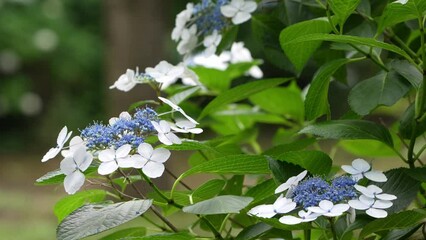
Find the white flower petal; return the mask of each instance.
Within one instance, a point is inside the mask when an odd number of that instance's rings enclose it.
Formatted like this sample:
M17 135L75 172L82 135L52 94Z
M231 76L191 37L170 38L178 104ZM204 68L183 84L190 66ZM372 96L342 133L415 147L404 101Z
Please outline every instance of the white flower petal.
M158 137L159 141L166 145L173 145L173 142L165 135L167 134L162 133L158 133Z
M348 209L349 211L350 206L347 204L336 204L336 206L335 204L331 210L331 212L336 212L334 213L338 212L342 213L347 211Z
M147 176L150 178L156 178L162 176L163 173L165 169L164 165L161 163L157 163L152 161L148 161L142 169L142 170L146 176Z
M322 209L328 211L332 209L334 205L333 204L331 201L327 200L322 200L321 202L320 200L319 207Z
M395 195L383 193L384 194L380 194L376 195L376 198L382 200L386 200L391 201L397 199L397 197Z
M256 10L257 6L256 2L252 1L245 1L244 5L240 8L240 10L248 13L254 12Z
M232 22L236 25L238 25L247 21L251 18L251 14L249 13L243 12L239 12L232 18Z
M152 155L154 150L152 146L150 144L146 143L141 143L138 147L138 153L144 158L148 160L150 159Z
M308 211L310 211L314 213L323 214L327 212L328 211L326 211L323 209L319 207L308 207L308 209L307 207Z
M163 120L162 119L159 123L160 128L162 133L166 133L170 132L170 125L167 121Z
M181 139L179 139L174 133L168 132L170 133L165 134L166 138L167 138L174 144L180 144L182 143Z
M369 206L372 206L374 204L375 200L374 198L371 198L367 196L363 195L362 194L359 198L360 201Z
M64 185L65 191L69 194L73 194L79 190L83 185L85 180L85 178L84 174L79 171L76 171L66 176L64 180Z
M123 168L138 168L134 166L141 164L136 162L137 158L133 158L130 156L128 156L124 158L117 159L118 165L118 167Z
M274 208L272 204L262 204L264 205L260 205L253 208L249 211L249 214L252 215L259 217L266 218L270 218L276 215Z
M342 165L341 168L346 172L350 174L358 174L359 172L359 171L355 169L351 166L347 165Z
M69 175L78 169L75 163L73 158L71 157L67 157L62 160L60 164L60 168L61 172L65 174L65 175Z
M105 149L107 150L103 150L99 152L98 159L102 162L108 162L115 161L115 151L112 149Z
M150 159L151 160L155 162L162 163L166 162L169 158L171 154L171 153L168 149L162 148L158 148L154 150Z
M372 208L371 208L366 211L366 213L370 216L371 216L375 218L384 218L388 215L386 211L384 210Z
M394 204L390 201L382 200L376 200L372 207L375 208L381 209L385 209L389 208Z
M75 151L75 152L73 156L74 160L80 171L84 172L90 165L92 163L93 157L89 152L86 152L86 148L84 147L82 147Z
M289 225L293 225L298 224L303 222L303 219L302 218L298 218L290 215L288 215L281 217L279 220L281 223Z
M369 207L371 206L367 205L359 200L349 200L348 202L349 206L355 209L360 210L365 210L371 208Z
M56 148L52 148L48 150L48 151L43 157L41 161L44 162L45 162L57 156L57 154L62 150L59 148L54 147Z
M376 171L372 170L372 171L364 173L364 175L366 178L375 182L385 182L387 181L387 177L382 172L378 171Z
M138 154L136 154L129 157L132 159L134 165L133 168L141 169L148 161L148 160L144 158L140 155Z
M131 116L128 112L124 111L120 113L119 118L122 119L130 121L132 118Z
M112 173L118 169L118 166L116 162L114 161L111 161L107 162L102 162L99 167L98 169L98 173L101 175L107 175Z
M126 144L122 146L117 149L115 154L116 156L116 158L123 158L127 157L130 152L132 148L130 144Z
M238 9L231 5L226 5L221 7L221 13L226 17L230 18L234 16L235 16L238 11Z
M305 170L296 176L297 180L297 182L300 182L302 180L306 177L308 171L306 170Z
M61 148L68 139L70 136L72 132L68 133L67 128L65 125L61 130L59 134L58 133L57 142L57 146L59 146Z
M355 159L352 163L353 168L359 171L360 172L368 172L366 171L370 170L371 166L366 161L362 159Z

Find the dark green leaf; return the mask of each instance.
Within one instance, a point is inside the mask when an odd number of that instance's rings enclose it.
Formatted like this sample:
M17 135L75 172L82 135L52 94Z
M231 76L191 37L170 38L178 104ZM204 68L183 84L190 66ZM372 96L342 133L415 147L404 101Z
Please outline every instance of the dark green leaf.
M223 195L219 196L182 208L183 212L196 214L207 215L223 214L234 213L239 213L239 211L246 207L249 203L253 201L253 198L249 197L236 196L230 195Z
M343 26L346 20L354 11L357 7L360 2L360 0L331 0L327 2L330 4L330 5L333 12L334 12L338 19L339 24L341 29L343 29Z
M187 233L161 233L163 234L158 234L141 237L136 237L128 238L128 240L188 240L197 239Z
M328 174L331 168L332 162L331 158L326 154L320 151L308 150L303 151L297 151L287 152L277 155L272 155L272 157L278 160L297 165L309 171L311 174L324 175Z
M251 102L257 105L263 109L269 112L286 116L287 118L294 119L299 121L303 121L304 111L302 96L301 91L294 82L288 87L280 87L268 89L259 93L253 95L249 98Z
M252 204L259 202L273 195L275 190L277 186L273 179L269 179L251 188L246 192L245 196L253 197L254 200L253 200Z
M63 198L56 203L54 207L54 213L58 219L58 222L60 222L67 216L75 210L87 203L94 203L103 201L105 199L107 192L103 190L92 189L94 190L88 190L75 193L77 194L67 196Z
M415 114L415 110L414 103L407 108L407 109L402 116L400 123L399 130L400 135L404 138L407 139L411 139L414 129ZM426 130L426 119L422 119L424 120L418 122L416 127L415 129L414 136L417 137L423 134Z
M239 233L235 239L236 240L245 240L256 239L265 233L272 229L273 228L269 225L264 223L258 223L244 228L244 230Z
M129 239L133 239L136 237L142 237L146 235L146 228L142 227L135 227L133 228L123 229L101 238L98 240L116 240L121 239L119 240Z
M377 30L377 34L381 34L386 28L394 25L398 23L405 22L412 19L416 19L422 16L424 11L426 10L426 5L425 1L421 0L410 0L405 4L393 2L388 4L387 5L379 21L378 29Z
M370 121L362 120L335 120L322 123L314 124L306 127L299 132L307 134L311 134L327 139L371 139L375 140L380 141L392 147L393 145L393 141L388 129L381 125Z
M82 206L64 219L58 227L57 232L57 238L60 240L70 240L79 239L99 233L117 226L129 221L141 215L148 210L152 203L152 200L134 200L132 201L108 204L91 204Z
M342 66L354 60L350 59L338 59L325 64L321 67L315 74L310 87L306 96L305 103L305 113L307 120L311 120L315 119L320 116L329 112L328 94L330 79L333 74Z
M405 58L411 60L410 56L404 51L400 48L396 46L376 40L372 38L367 38L354 36L344 35L327 34L321 33L313 33L311 34L303 35L294 39L294 40L287 42L281 42L283 48L287 48L290 46L292 46L311 42L320 41L329 41L346 43L351 44L357 44L380 48L396 53Z
M391 65L393 69L394 70L399 74L402 76L411 83L411 85L417 89L421 87L420 86L423 80L423 76L421 72L412 64L405 60L394 60Z
M353 111L361 115L366 115L368 114L377 107L382 105L389 106L393 105L405 95L409 91L410 87L406 81L402 79L400 75L392 71L387 73L382 73L371 78L360 82L354 87L352 89L349 95L349 103Z
M221 179L213 179L205 183L200 186L191 194L193 198L208 199L213 197L217 195L222 190L225 185L225 181Z
M219 108L224 106L227 104L239 101L247 98L254 94L270 88L272 88L290 80L290 78L278 78L276 79L265 79L247 83L228 90L224 92L220 95L211 101L204 109L201 113L199 118L201 119Z
M409 169L405 169L405 173L412 178L420 182L426 182L426 167L416 167L418 168Z
M395 195L397 199L392 201L393 203L392 207L385 210L389 213L397 212L404 209L409 206L416 196L420 186L420 182L411 177L408 173L409 173L406 168L398 168L400 169L395 169L385 172L388 179L385 183L373 183L384 190L383 192Z
M306 138L304 139L296 140L293 142L285 144L281 144L271 148L263 152L263 155L270 155L272 156L281 154L286 152L302 150L316 142L317 141L313 138Z
M313 33L328 33L332 30L330 24L326 18L318 18L294 24L286 28L281 32L280 37L280 43L283 50L287 56L293 64L298 72L302 70L309 59L315 51L321 44L321 40L319 39L315 41L306 41L302 43L293 41L304 36L309 35Z
M421 209L417 209L415 210L411 210L393 214L383 219L378 219L366 225L363 229L360 234L361 239L373 233L385 230L398 229L406 228L408 227L412 227L424 221L426 217L426 211Z

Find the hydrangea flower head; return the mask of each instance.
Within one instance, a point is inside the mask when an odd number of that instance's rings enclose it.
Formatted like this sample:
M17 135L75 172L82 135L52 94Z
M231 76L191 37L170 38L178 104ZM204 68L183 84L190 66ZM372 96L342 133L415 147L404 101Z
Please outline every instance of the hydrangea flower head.
M318 206L319 202L323 200L330 200L330 191L331 187L326 181L321 178L317 177L313 177L303 181L296 186L293 191L292 196L291 196L296 203L306 209L312 206Z

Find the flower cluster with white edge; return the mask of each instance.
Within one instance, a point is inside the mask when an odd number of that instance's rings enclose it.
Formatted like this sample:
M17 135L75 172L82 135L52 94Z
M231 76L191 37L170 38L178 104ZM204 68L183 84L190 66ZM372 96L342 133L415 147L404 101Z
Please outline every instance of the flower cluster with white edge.
M246 62L253 62L254 60L249 50L244 47L244 42L234 42L231 47L231 51L224 51L219 55L211 54L213 55L208 56L201 54L195 56L190 60L188 61L188 65L202 66L207 68L211 68L221 70L226 70L230 64L234 64ZM263 77L263 73L261 69L257 66L252 66L245 74L258 79Z
M221 11L223 15L229 18L232 18L232 23L236 25L243 23L247 21L251 18L251 13L255 11L257 7L257 5L255 1L236 0L232 0L228 5L225 5L221 7Z
M372 181L379 182L386 182L387 180L386 176L381 171L373 170L371 167L365 160L361 159L356 159L352 162L352 166L346 165L342 165L341 168L346 172L350 174L354 180L358 181L364 177Z
M192 86L201 85L196 74L192 70L188 68L182 63L175 66L171 64L166 61L162 61L154 67L148 67L145 69L145 73L140 73L131 69L127 69L126 73L121 75L118 79L110 88L111 89L115 88L121 91L127 92L134 88L137 84L152 83L159 85L161 89L165 89L176 82L178 79L182 79L182 84Z
M381 172L371 169L370 165L364 160L358 159L353 161L352 166L341 166L344 170L352 174L352 176L339 176L327 181L319 177L312 177L306 178L307 172L306 170L290 178L275 189L275 194L281 194L273 204L265 204L254 207L247 213L250 215L265 218L271 218L278 214L289 213L291 214L280 217L279 221L284 224L292 225L316 220L319 216L332 217L338 217L348 212L351 216L355 217L355 210L365 210L368 215L377 218L382 218L387 216L385 209L393 205L391 201L397 199L394 195L385 193L378 187L372 184L366 187L356 184L360 179L365 177L371 180L377 180L382 182L387 180L386 176ZM294 210L298 210L297 216L293 216Z

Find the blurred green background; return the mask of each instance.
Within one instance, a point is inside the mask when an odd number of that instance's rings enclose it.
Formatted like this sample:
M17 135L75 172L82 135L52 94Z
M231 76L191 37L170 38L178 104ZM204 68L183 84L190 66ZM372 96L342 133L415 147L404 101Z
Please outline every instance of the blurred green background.
M142 87L129 93L108 90L108 87L128 68L155 66L160 60L165 58L165 52L171 52L170 58L176 58L169 35L174 23L174 16L184 5L186 1L182 1L122 0L87 0L83 1L65 0L0 0L0 182L0 239L55 239L55 232L57 221L53 213L53 205L65 194L62 186L50 187L38 187L33 185L36 179L49 171L55 170L59 165L58 158L45 163L40 162L42 155L55 144L58 132L65 125L75 132L94 121L103 121L127 108L131 102L150 98L151 94Z

